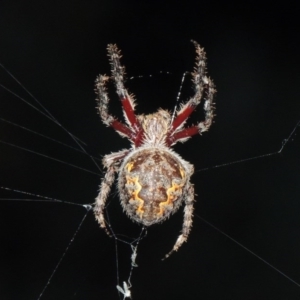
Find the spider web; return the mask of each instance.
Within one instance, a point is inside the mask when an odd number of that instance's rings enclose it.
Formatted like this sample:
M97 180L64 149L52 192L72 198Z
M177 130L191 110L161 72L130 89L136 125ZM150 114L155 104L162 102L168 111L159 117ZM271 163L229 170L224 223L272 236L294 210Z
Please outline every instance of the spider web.
M29 105L27 101L21 108L23 114L26 109L26 116L35 120L34 124L22 126L28 123L18 119L20 115L15 119L13 115L1 119L5 136L1 141L4 151L2 157L11 157L14 162L14 172L9 172L11 165L2 160L3 174L1 190L3 194L1 201L5 214L13 215L15 210L20 210L15 221L9 220L10 224L16 222L23 225L22 230L11 228L10 238L25 234L14 248L27 247L32 256L37 255L39 249L33 249L33 244L42 249L50 248L57 254L47 260L43 259L41 264L42 268L36 268L36 272L42 274L41 279L32 278L35 288L27 292L35 299L46 299L58 293L62 297L81 297L80 293L88 294L86 289L83 293L81 286L86 284L89 288L92 282L85 265L93 265L94 270L101 270L100 282L105 288L106 282L105 277L111 278L117 274L116 284L120 287L119 292L125 289L124 282L131 288L133 271L137 267L137 249L145 235L145 231L129 221L125 226L118 219L126 220L118 204L116 193L109 203L107 219L114 238L114 244L97 228L97 224L89 225L89 229L84 229L86 222L93 223L93 216L90 211L102 174L99 167L100 159L86 151L87 145L56 121L42 108L37 108L38 112L47 114L59 130L54 132L45 133L49 127L47 117L34 114L26 106L38 105L33 102ZM215 181L216 177L224 178L224 170L233 169L231 177L240 176L241 170L234 170L236 166L244 164L244 173L247 168L260 168L263 164L275 169L274 164L284 165L287 158L297 157L294 152L298 149L294 141L299 125L299 120L281 137L282 144L277 149L239 159L234 159L224 163L213 164L207 163L208 167L198 167L195 174L206 174L200 179ZM260 260L264 262L265 268L270 267L295 285L299 286L292 276L282 271L284 267L277 267L262 255L239 242L239 238L232 238L226 229L221 230L206 218L202 218L196 207L194 231L206 224L215 229L212 234L217 235L221 232L227 241L231 240ZM156 259L162 257L172 247L172 243L177 236L176 231L172 230L173 238L166 240L158 239L157 245L162 244L166 251L154 249L147 239L143 240L147 245L140 251L145 254L149 248ZM60 286L65 284L65 275L71 278L72 268L81 268L83 275L71 280L71 290L63 290ZM83 174L85 190L74 186L73 173ZM95 248L93 255L79 255L83 246L92 244L86 240L92 240ZM2 184L24 170L26 174L10 186ZM158 226L152 230L155 236L166 234L171 229L168 223L162 231ZM56 179L46 173L53 168L54 163L59 165L59 172ZM16 86L11 90L5 85L6 92L21 101L24 97L15 92ZM28 223L32 226L37 220L43 229L38 231L31 228L27 230ZM174 217L178 233L180 229L180 213ZM205 186L201 192L203 199L214 198L213 194L205 194ZM43 250L36 258L37 264L43 258ZM41 131L34 130L36 121L41 125ZM73 222L66 221L66 215L73 215ZM183 145L179 150L188 154L182 157L190 157ZM88 258L99 256L105 259L101 261ZM45 195L42 191L50 185L51 189ZM66 274L63 269L64 265L71 267ZM179 257L184 250L180 249L179 253L172 254ZM112 260L116 260L115 271L112 265ZM204 137L205 143L213 138ZM115 147L119 147L120 142L116 141ZM65 178L72 179L70 183L66 182ZM33 243L34 238L39 240L37 244ZM70 199L70 189L72 197L70 201L60 199ZM195 178L196 187L200 180ZM140 285L133 283L137 290ZM117 253L115 259L111 252ZM36 99L30 94L31 101ZM197 222L197 218L203 221L204 223ZM232 193L242 189L238 187ZM41 143L40 139L49 140ZM213 172L220 172L219 177ZM283 194L287 193L285 185ZM122 232L130 233L129 237ZM251 190L245 188L251 195ZM188 247L189 242L182 247ZM101 126L98 121L97 129ZM290 163L295 164L294 158ZM28 247L26 241L32 245ZM120 292L120 299L124 298ZM105 260L111 263L104 264ZM73 141L74 146L68 141ZM204 208L205 202L200 207ZM245 181L250 180L246 176ZM215 186L221 186L215 182ZM70 186L69 192L66 186ZM262 241L266 238L261 236ZM142 263L138 263L143 268Z
M27 222L33 219L36 220L42 215L42 219L46 217L47 222L43 225L44 231L48 226L48 231L42 235L49 237L49 222L49 217L47 213L51 208L53 211L50 218L52 218L54 213L57 223L70 228L70 224L66 224L64 219L67 214L74 214L73 227L64 232L64 236L67 237L63 242L58 232L54 228L55 235L50 238L51 242L48 246L52 249L58 248L56 259L51 259L50 266L42 263L44 270L40 273L45 273L43 277L44 283L37 284L36 291L40 286L40 291L36 295L36 299L47 299L53 293L58 293L56 288L61 284L59 280L54 277L60 277L60 269L62 269L64 264L72 250L76 252L75 256L80 257L79 251L76 251L76 244L78 240L82 239L86 241L86 233L82 235L83 228L88 217L90 222L93 218L90 212L94 196L79 196L78 199L88 199L88 201L78 201L84 203L91 203L89 204L82 204L75 202L62 200L29 192L26 188L28 182L23 183L17 182L13 186L25 186L19 190L14 187L2 186L1 191L3 195L0 202L3 206L3 211L9 211L11 206L16 209L16 201L18 201L17 208L21 210L22 214L26 214L25 220ZM3 147L9 151L18 151L18 155L24 155L27 159L29 154L35 159L41 159L50 161L49 167L43 163L43 172L52 167L54 162L67 169L71 169L71 173L76 171L92 177L96 177L97 187L99 179L102 175L98 167L89 169L85 167L80 167L87 165L87 161L92 160L94 166L97 159L85 151L81 140L75 137L59 125L58 126L60 130L64 130L69 137L75 142L75 147L68 144L62 144L57 138L49 140L46 134L35 131L29 131L27 127L1 117L2 122L11 135L15 136L15 132L19 131L22 135L26 135L26 142L30 136L36 136L33 141L38 141L38 134L40 139L48 140L44 149L48 149L50 145L58 145L59 149L59 156L55 156L51 153L35 150L24 144L25 140L14 142L1 140ZM135 235L132 233L130 237L114 232L123 232L122 227L116 220L121 218L122 212L116 208L117 196L114 194L114 199L110 201L108 206L113 206L109 208L110 212L107 216L108 223L114 237L114 246L117 257L115 259L116 263L117 283L122 289L125 281L129 288L131 287L131 281L132 273L137 263L137 248L145 233L140 227L130 224L126 230L127 234L136 231ZM286 151L292 158L295 150L294 141L299 125L298 121L286 134L278 150L265 153L221 164L216 164L209 167L201 168L196 169L196 173L211 174L214 169L230 168L234 169L236 165L252 163L251 168L255 162L255 167L262 164L262 161L267 164L271 160L279 157L278 165L286 160L286 156L281 155ZM268 265L290 281L297 285L299 284L281 270L280 265L278 268L264 259L254 251L249 250L243 243L240 243L235 239L227 235L226 230L221 230L200 216L196 209L195 217L214 228L223 235L232 240L241 247L244 248L253 255L264 261L264 265ZM88 234L95 240L109 239L104 235L100 237L99 230L93 232ZM80 286L73 290L72 294L75 298L80 292ZM20 158L16 163L20 165L19 169L22 170L22 165L24 159ZM172 246L172 238L167 242L162 242L168 244L166 250ZM46 184L50 183L55 186L57 192L57 181L55 184L51 181L46 180ZM62 156L62 149L66 150L68 158ZM83 282L87 281L87 274L81 277ZM39 206L35 212L31 205L37 205ZM35 231L31 228L29 231L30 235L34 235ZM124 266L119 266L119 261L125 261ZM94 263L94 268L97 269L101 264ZM46 242L40 240L37 245L41 245ZM161 257L167 252L159 251ZM29 209L25 207L29 202L31 207ZM34 191L37 191L36 183L34 183ZM57 246L51 247L54 240ZM198 230L200 227L196 220L195 221ZM80 160L76 152L82 155ZM103 252L103 247L99 246L97 250L102 249ZM15 161L19 159L14 154ZM272 161L270 163L272 167L275 163ZM175 232L173 240L177 237ZM77 257L76 265L80 259ZM44 184L40 180L38 184ZM109 255L111 262L113 258ZM27 225L24 225L25 232ZM39 108L38 112L43 112ZM63 204L66 208L61 208ZM143 252L148 251L143 248ZM26 111L27 116L30 112ZM81 161L84 156L84 162ZM121 250L120 246L125 248ZM78 285L74 283L73 287ZM204 179L208 176L205 174ZM107 269L105 272L110 273ZM121 299L124 297L120 294ZM85 160L85 156L89 159ZM172 263L176 263L173 259ZM68 151L67 147L71 148ZM213 175L214 179L217 176ZM5 183L5 180L0 181ZM70 161L70 154L72 156ZM20 97L17 98L21 101ZM92 227L98 227L96 225ZM119 272L121 269L121 275ZM175 255L180 255L176 253Z

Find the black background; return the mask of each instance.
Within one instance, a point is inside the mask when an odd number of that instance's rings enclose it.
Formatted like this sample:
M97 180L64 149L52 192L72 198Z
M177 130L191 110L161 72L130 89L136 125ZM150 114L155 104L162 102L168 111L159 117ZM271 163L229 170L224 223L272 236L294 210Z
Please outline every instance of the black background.
M253 1L234 3L211 1L149 1L142 3L138 1L1 1L0 8L0 60L68 130L87 143L89 152L98 157L128 147L129 143L101 123L95 108L94 79L100 73L109 73L106 45L115 42L122 51L128 76L153 74L154 78L135 79L128 82L129 90L137 95L138 113L150 113L161 107L171 110L174 106L182 73L193 68L195 55L190 39L194 39L206 48L208 59L208 70L217 87L217 115L210 131L174 148L187 160L194 164L197 171L192 179L197 192L196 213L219 228L296 281L300 282L300 216L299 156L300 138L295 134L280 154L216 168L214 166L277 151L300 119L299 88L299 6L290 1L272 3ZM137 260L139 267L133 270L132 293L135 299L300 299L300 287L290 281L195 216L193 229L187 243L166 261L160 260L172 247L181 228L182 216L182 210L166 223L149 228L148 235L140 244ZM11 201L0 201L0 299L37 299L45 286L85 214L84 207L57 203ZM0 129L0 182L2 186L81 204L88 204L94 201L102 174L86 156L1 121ZM99 228L90 212L41 299L117 299L115 245ZM2 89L0 97L0 117L76 147L76 145L62 129L12 95ZM140 228L123 215L116 193L110 197L109 213L112 225L116 232L137 237ZM127 280L131 252L129 246L119 244L120 281ZM32 99L2 69L0 83L34 104ZM2 143L9 143L35 151L98 173L93 174ZM34 198L0 189L1 198ZM112 87L110 91L112 101L111 108L115 114L122 115ZM159 75L159 71L170 71L172 75ZM195 121L203 116L199 108ZM184 86L190 87L189 77Z

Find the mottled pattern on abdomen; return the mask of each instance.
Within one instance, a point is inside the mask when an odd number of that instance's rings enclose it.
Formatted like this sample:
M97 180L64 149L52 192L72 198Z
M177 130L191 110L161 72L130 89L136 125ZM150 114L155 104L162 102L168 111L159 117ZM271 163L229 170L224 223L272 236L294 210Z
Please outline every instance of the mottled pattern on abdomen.
M139 151L125 160L119 175L119 189L122 206L128 215L134 220L147 226L160 222L167 218L171 213L175 212L182 202L182 196L187 179L185 170L175 155L170 152L155 148L146 148Z

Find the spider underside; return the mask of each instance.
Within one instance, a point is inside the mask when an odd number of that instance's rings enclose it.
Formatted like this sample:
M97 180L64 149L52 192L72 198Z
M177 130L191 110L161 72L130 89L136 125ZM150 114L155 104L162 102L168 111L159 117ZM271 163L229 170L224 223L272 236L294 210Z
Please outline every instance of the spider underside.
M124 86L125 69L120 62L120 52L116 45L109 44L107 49L111 67L112 78L122 105L125 123L119 121L109 113L108 108L109 99L107 93L106 84L110 77L103 75L97 76L95 89L97 96L99 113L103 123L118 132L121 136L129 139L132 145L130 149L123 150L104 156L103 164L107 171L100 185L100 190L95 202L94 211L95 216L101 227L110 235L106 227L106 222L104 217L105 205L115 178L116 173L118 173L118 189L122 206L127 215L134 221L146 226L161 222L177 211L180 206L184 201L184 216L182 230L173 248L166 256L177 250L187 239L192 226L194 195L194 187L190 182L190 178L194 171L193 165L183 159L170 148L178 142L184 142L192 136L207 131L211 125L214 115L214 107L213 98L215 91L213 81L206 74L206 56L203 48L196 42L192 41L196 49L196 63L192 77L195 92L193 96L177 110L174 119L168 111L160 109L155 113L147 115L134 115L135 101ZM204 102L205 119L197 124L188 127L184 127L185 122L203 98Z

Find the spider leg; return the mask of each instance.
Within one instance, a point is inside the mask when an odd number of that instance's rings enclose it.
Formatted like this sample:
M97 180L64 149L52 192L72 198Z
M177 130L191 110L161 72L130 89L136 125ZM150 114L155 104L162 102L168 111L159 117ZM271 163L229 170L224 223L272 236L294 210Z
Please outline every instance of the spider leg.
M163 259L163 260L169 257L173 252L178 250L181 247L184 242L186 242L192 226L192 221L194 206L193 208L194 198L194 188L192 184L188 184L190 185L187 188L187 194L185 199L184 218L183 224L182 231L177 240L173 248Z
M216 91L214 87L214 85L211 79L207 77L207 83L205 87L205 95L206 93L204 105L205 117L204 121L200 122L196 125L190 127L177 130L168 138L168 144L171 145L175 144L178 141L184 141L190 137L196 134L201 134L206 131L208 131L212 123L214 115L214 111L215 107L213 102L213 98L214 94Z
M137 133L142 130L139 122L134 112L134 105L135 107L133 96L129 94L127 90L124 85L125 67L121 65L120 60L121 54L116 45L110 43L107 48L110 60L112 76L114 80L116 88L117 93L119 97L123 107L124 116L127 124L132 127L134 132Z
M104 229L106 233L110 236L111 235L106 226L105 220L104 216L105 204L110 192L113 183L115 178L115 174L118 170L119 161L124 158L130 150L126 149L118 152L107 155L103 158L103 165L107 168L107 172L102 180L99 193L96 199L94 209L94 214L96 219L100 225L100 227Z
M167 144L171 145L175 144L179 139L183 140L199 132L203 132L208 130L213 118L213 113L214 109L213 102L213 96L216 91L212 80L206 76L206 55L204 50L197 42L193 41L196 49L196 65L192 74L192 80L194 84L195 94L188 102L184 104L178 112L176 117L172 123L171 128L168 134L167 140ZM186 129L182 129L183 125L190 115L201 101L203 93L206 93L206 98L204 108L206 115L205 121L200 123L196 126L191 127Z
M106 83L109 79L109 77L104 75L100 75L96 78L95 87L95 91L97 95L99 113L103 123L108 126L110 126L114 128L121 136L124 136L131 140L134 135L132 131L125 125L117 120L116 118L109 114L108 109L108 107L109 99L107 94Z

